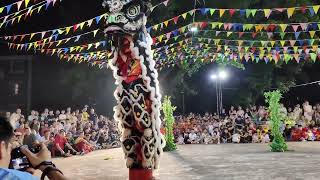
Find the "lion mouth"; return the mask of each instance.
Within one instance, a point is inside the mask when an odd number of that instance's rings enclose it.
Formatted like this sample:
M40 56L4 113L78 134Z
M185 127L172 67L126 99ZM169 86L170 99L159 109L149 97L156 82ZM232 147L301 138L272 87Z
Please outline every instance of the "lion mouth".
M105 28L104 32L107 34L116 33L125 33L125 30L119 26L115 25L110 25L112 26L107 26L109 27Z

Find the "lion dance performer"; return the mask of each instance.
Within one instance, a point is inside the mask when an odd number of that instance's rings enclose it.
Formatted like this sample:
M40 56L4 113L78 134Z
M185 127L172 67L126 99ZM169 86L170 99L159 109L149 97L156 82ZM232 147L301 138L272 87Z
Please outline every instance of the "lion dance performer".
M150 0L104 0L103 5L108 11L109 14L104 31L107 37L112 39L113 60L109 63L116 81L117 88L114 94L117 101L117 105L114 109L115 113L114 118L122 123L120 123L122 131L122 146L125 154L127 167L130 168L129 173L129 180L137 179L141 180L145 179L148 180L152 179L152 170L158 168L160 155L164 146L164 141L160 129L161 122L160 117L161 96L159 90L158 74L155 68L155 62L151 51L152 39L146 30L146 26L147 17L150 13L151 5Z

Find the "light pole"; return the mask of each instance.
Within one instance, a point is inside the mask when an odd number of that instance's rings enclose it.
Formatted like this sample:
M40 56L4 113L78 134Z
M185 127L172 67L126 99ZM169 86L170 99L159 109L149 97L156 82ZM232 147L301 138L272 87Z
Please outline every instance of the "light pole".
M223 70L222 70L217 73L219 74L212 74L210 77L212 81L215 81L216 87L216 88L217 106L217 113L220 118L220 114L222 114L223 105L223 101L222 84L223 80L225 80L228 76L227 72Z

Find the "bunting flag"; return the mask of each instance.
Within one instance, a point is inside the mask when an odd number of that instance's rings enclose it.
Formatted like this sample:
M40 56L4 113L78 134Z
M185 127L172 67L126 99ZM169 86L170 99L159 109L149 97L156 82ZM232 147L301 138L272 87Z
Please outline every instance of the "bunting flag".
M15 22L18 23L22 20L20 19L26 19L26 18L31 16L36 13L40 13L41 9L45 9L43 8L46 7L45 10L51 5L54 6L56 1L59 1L57 0L48 0L42 1L29 7L28 7L30 0L26 0L22 1L18 1L17 3L15 3L19 9L17 12L10 14L9 13L9 12L13 5L5 6L7 10L8 15L4 15L6 16L0 18L0 28L6 27L15 23ZM23 3L24 2L26 8L21 10L20 9L22 5ZM0 12L4 10L0 8ZM61 3L62 0L60 0Z
M203 62L211 62L217 57L224 57L230 60L237 61L245 63L250 61L255 62L273 63L283 62L288 63L292 60L299 62L302 60L309 60L315 62L320 56L320 41L319 37L320 27L320 22L279 23L261 24L254 24L222 22L194 22L176 29L172 30L171 26L196 15L213 16L221 18L228 15L231 17L238 15L248 18L256 17L259 14L266 18L279 13L286 13L289 19L298 12L305 13L309 12L309 16L317 16L319 13L320 5L283 8L261 9L227 9L205 8L194 9L157 24L147 27L148 32L154 31L165 32L164 34L154 33L158 35L152 37L154 43L152 47L156 61L157 67L161 67L178 63L191 63L199 60ZM104 67L112 57L110 51L100 50L109 48L110 41L101 41L85 44L80 44L84 35L91 35L96 38L101 29L98 29L80 34L76 32L84 31L89 28L102 22L108 18L108 14L107 13L67 27L16 35L9 35L1 37L8 42L9 49L30 51L28 50L38 51L50 55L56 55L62 60L73 61L79 63L86 62L93 66ZM19 22L32 14L39 13L42 9L46 10L51 5L53 6L57 0L48 0L42 1L37 4L30 5L30 0L21 0L10 5L0 8L0 13L7 13L0 20L0 28L12 24ZM168 6L169 0L166 0L153 7L152 11L157 7L161 5ZM197 33L190 31L191 27L198 27ZM18 12L11 14L14 6ZM171 32L166 32L168 28Z
M191 37L186 39L185 39L171 44L160 47L154 45L153 47L156 52L164 48L164 49L170 47L170 48L177 44L180 44L187 43L193 39L203 43L205 42L209 44L213 44L217 46L227 45L229 46L246 47L252 47L259 48L263 47L268 49L269 50L274 49L272 48L279 49L293 47L293 48L298 47L311 47L313 48L318 45L314 42L320 43L320 39L312 39L292 40L282 40L268 41L248 40L239 40L219 39L215 39L203 37Z
M218 22L206 21L204 22L193 22L187 25L180 28L178 32L183 32L181 28L184 28L197 27L201 29L207 27L211 29L216 29L229 31L230 30L237 32L249 31L250 32L254 31L255 32L275 32L279 31L284 32L301 31L320 30L320 22L312 22L300 23L274 24L257 24L235 23L230 23ZM162 31L164 30L162 29L167 27L170 20L168 20L160 24L158 24L148 27L147 30L151 34L151 30L156 31ZM176 19L174 22L177 21Z
M15 47L18 51L20 47L20 51L21 50L27 47L29 48L26 50L35 49L43 49L45 46L50 47L55 46L57 47L61 45L66 44L71 41L76 42L80 40L83 36L89 35L91 34L94 38L100 29L97 29L95 30L81 34L74 36L62 39L58 39L59 34L54 34L54 35L38 41L30 42L22 44L16 43L8 43L12 46L10 47ZM32 38L32 34L31 37L29 38Z
M203 29L203 27L199 25L200 26L198 32L199 33L203 33L204 35L210 32L216 33L215 34L216 38L217 37L221 35L222 36L226 35L228 38L231 34L232 35L238 36L240 38L244 36L244 35L249 36L256 37L259 33L259 37L266 37L270 39L272 37L276 35L276 36L280 36L282 40L287 35L294 35L297 41L298 39L300 34L303 33L306 35L310 35L311 39L313 39L315 35L319 33L320 35L320 30L308 31L287 32L255 32L257 33L251 32L242 32L244 31L238 32L221 30L217 30ZM172 39L175 39L181 35L185 36L189 34L190 34L194 33L190 31L186 31L186 30L196 26L198 26L193 23L171 31L153 38L158 42L161 42ZM230 23L225 23L224 29L230 29ZM280 24L282 30L286 29L288 25L282 24ZM211 27L213 26L208 26Z
M160 3L156 5L151 8L151 12L156 8L160 6L161 5L163 5L167 7L169 2L169 0L165 0L167 1L160 2Z
M156 60L158 66L168 65L166 64L181 62L181 61L188 62L194 62L200 59L203 61L208 60L212 62L216 57L223 56L230 60L246 62L252 61L257 63L263 61L267 63L274 61L275 64L281 61L287 63L293 60L299 63L302 60L310 60L314 62L319 58L320 49L319 48L312 52L310 49L299 49L299 53L292 53L292 51L283 52L274 50L275 51L269 52L258 51L252 52L253 51L245 52L233 51L233 49L227 48L223 48L218 51L214 50L210 51L211 47L204 45L199 44L197 45L193 44L189 45L185 44L183 46L179 47L172 48L166 52L160 53L155 53L154 56Z
M258 12L261 12L264 17L269 18L270 16L273 12L277 13L282 12L287 12L287 15L289 18L293 16L295 12L301 12L306 13L306 12L302 10L308 9L310 13L308 13L312 16L319 13L319 11L320 5L314 5L312 6L293 7L285 8L261 9L227 9L207 8L203 8L193 9L189 11L174 17L170 19L168 19L149 28L151 29L157 30L159 26L161 31L164 27L164 21L167 24L171 22L175 24L176 24L179 18L181 17L185 20L188 16L192 17L194 13L199 13L199 14L204 16L209 15L213 16L217 11L218 13L218 17L220 17L224 16L225 12L227 11L231 17L235 15L234 14L238 13L241 15L239 16L244 16L248 18L255 17Z
M48 35L49 37L57 35L62 35L62 34L66 35L80 31L84 29L84 27L89 27L89 28L93 25L93 21L95 21L97 25L99 24L101 20L102 19L106 19L108 15L107 13L100 15L85 21L81 22L80 23L65 27L49 30L44 31L40 31L31 33L15 35L10 36L6 36L0 37L0 38L4 38L6 40L10 40L12 43L15 38L15 40L19 40L20 42L25 38L30 40L34 38L32 37L36 37L40 39L43 39L44 35ZM100 21L98 22L94 20L99 19L100 19Z
M27 8L29 4L30 0L21 0L16 2L15 2L11 4L1 7L0 8L0 14L4 14L8 15L9 14L11 9L14 8L18 11L20 11L21 8L23 4L25 8ZM45 0L43 1L39 2L41 3L45 3L47 1Z

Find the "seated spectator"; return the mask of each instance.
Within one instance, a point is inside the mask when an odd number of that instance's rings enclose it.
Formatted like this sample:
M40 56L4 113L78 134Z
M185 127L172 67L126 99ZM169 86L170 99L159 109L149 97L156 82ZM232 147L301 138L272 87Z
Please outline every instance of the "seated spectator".
M54 155L58 156L69 157L73 155L79 154L67 141L66 137L65 136L65 132L62 128L59 132L60 133L56 135L54 141L54 148L53 146ZM72 151L72 153L69 152Z
M259 137L257 133L254 133L252 137L252 143L260 143Z
M29 148L36 147L39 143L39 141L37 139L35 134L33 134L30 128L31 127L28 127L24 129L26 130L25 133L23 141L23 145L27 145Z
M215 144L220 144L220 138L219 134L215 131L214 130L212 137L212 143Z
M307 131L307 136L306 140L308 141L312 141L316 140L316 138L312 131L310 130Z
M233 134L232 137L232 142L235 143L240 143L240 139L241 137L239 131L235 131L237 132Z
M221 133L220 139L221 137L221 141L222 143L226 143L231 142L231 139L232 137L230 133L227 129L223 129L225 130Z
M270 141L270 139L269 134L264 131L262 131L261 138L261 142L264 143L269 143Z
M83 153L86 154L92 151L93 151L93 147L91 145L85 138L84 132L81 132L79 137L75 140L75 144L76 148L78 151Z
M183 134L179 134L177 141L177 145L178 144L180 145L185 144L184 141L184 139Z
M196 144L198 142L198 138L197 135L194 130L191 130L191 134L190 132L188 141L192 144Z

